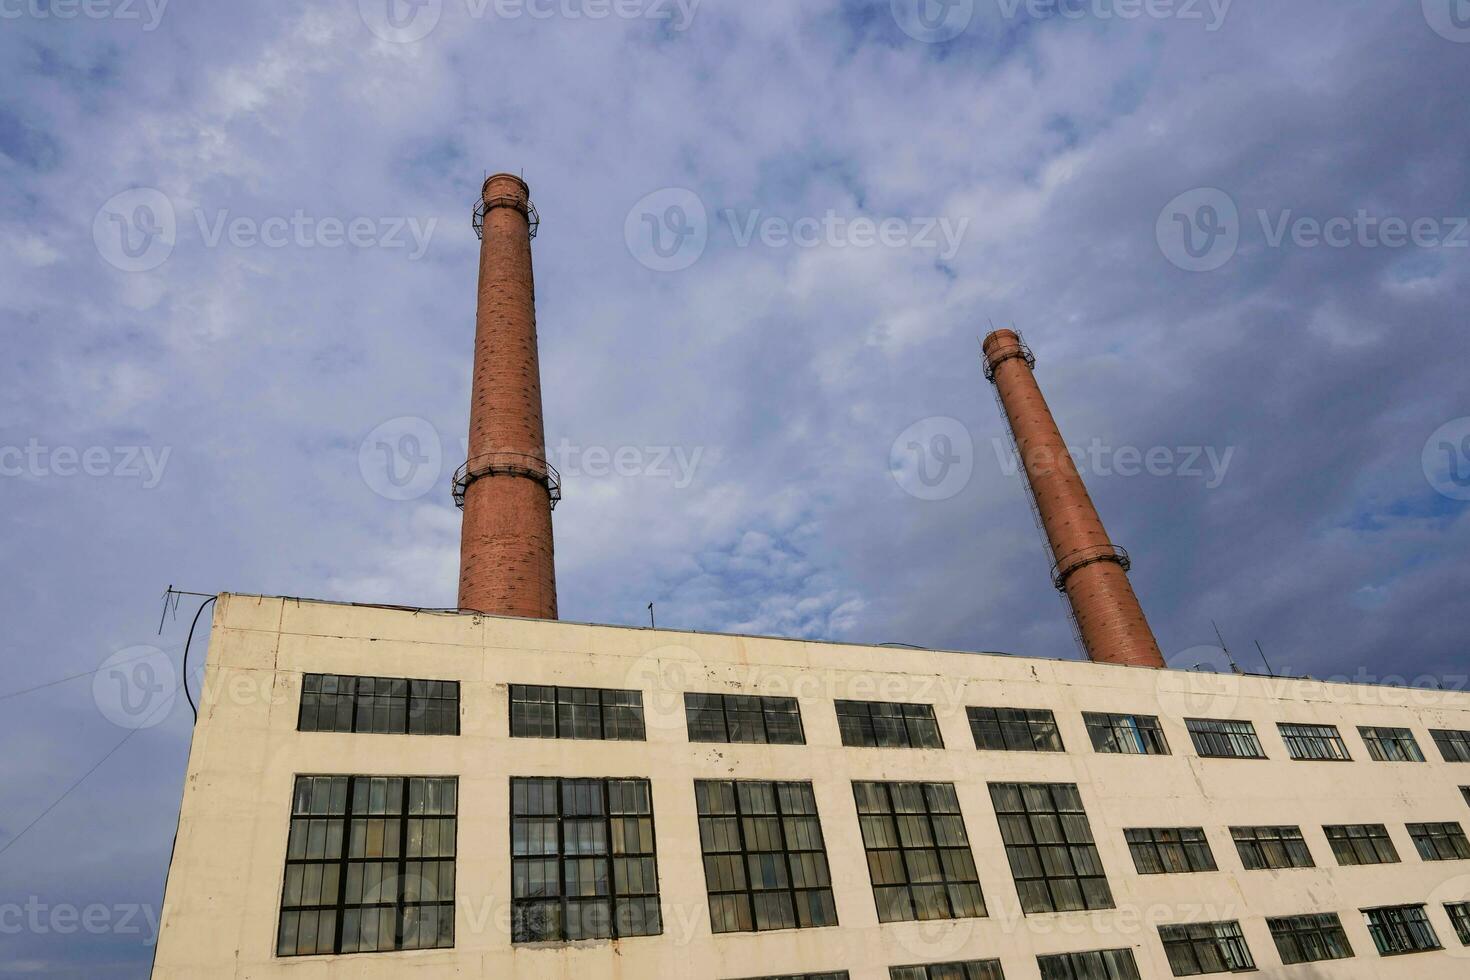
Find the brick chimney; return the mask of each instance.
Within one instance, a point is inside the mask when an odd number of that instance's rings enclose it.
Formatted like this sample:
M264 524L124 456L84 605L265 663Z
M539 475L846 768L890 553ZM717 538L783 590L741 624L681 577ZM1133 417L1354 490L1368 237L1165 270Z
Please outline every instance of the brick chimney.
M1052 554L1054 586L1066 596L1086 655L1094 662L1161 668L1165 666L1159 647L1128 579L1129 558L1124 550L1111 543L1033 374L1034 357L1015 331L998 329L985 338L982 345L986 377L994 384L1026 475L1032 499Z
M486 179L472 220L481 242L468 460L454 476L454 498L463 511L458 607L462 609L497 614L547 619L557 618L551 510L560 496L559 476L546 460L535 319L531 243L540 222L523 179L509 174L497 174Z

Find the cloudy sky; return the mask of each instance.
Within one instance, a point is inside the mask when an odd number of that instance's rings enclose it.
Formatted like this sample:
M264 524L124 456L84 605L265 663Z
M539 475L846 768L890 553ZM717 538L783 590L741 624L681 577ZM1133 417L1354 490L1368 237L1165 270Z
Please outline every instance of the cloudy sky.
M191 731L182 699L138 726L100 668L109 657L175 675L195 598L156 633L165 586L442 607L455 602L458 525L447 478L464 457L477 248L469 213L485 171L524 172L543 220L535 251L547 438L566 485L555 519L561 610L567 620L640 624L653 600L661 626L1077 657L977 353L991 320L1025 330L1043 384L1114 538L1134 554L1133 582L1173 664L1219 664L1211 618L1249 669L1257 638L1279 671L1464 685L1470 526L1470 413L1465 310L1470 291L1470 12L1462 0L1152 0L923 0L799 4L775 0L334 0L283 5L152 0L0 0L0 406L4 653L0 822L0 976L136 977L146 974Z

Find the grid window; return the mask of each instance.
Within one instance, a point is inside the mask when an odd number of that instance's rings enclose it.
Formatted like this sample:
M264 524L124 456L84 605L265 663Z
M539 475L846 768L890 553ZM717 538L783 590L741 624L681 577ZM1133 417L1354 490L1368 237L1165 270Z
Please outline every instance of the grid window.
M1421 858L1426 861L1441 861L1470 859L1470 845L1459 822L1439 823L1416 823L1407 825L1408 831Z
M1444 907L1453 925L1459 940L1463 946L1470 946L1470 902L1460 902L1456 903L1446 903Z
M1253 724L1248 721L1186 718L1186 725L1198 755L1207 758L1237 758L1262 759L1266 758Z
M1177 977L1228 972L1254 971L1256 967L1237 920L1159 926L1159 932L1172 973Z
M1076 784L1038 784L990 783L989 788L1015 884L1025 913L1111 908L1115 905Z
M1315 867L1307 845L1299 828L1294 826L1259 826L1255 827L1232 827L1231 832L1245 869L1250 870Z
M1351 757L1338 729L1332 725L1315 725L1279 723L1278 727L1291 759L1303 761L1351 761Z
M1044 956L1037 957L1042 980L1141 980L1131 948L1122 948Z
M1360 726L1359 732L1364 741L1370 756L1375 761L1408 762L1424 762L1425 758L1410 729L1403 728Z
M457 779L450 777L343 776L297 776L294 788L277 943L277 956L453 947Z
M459 683L455 681L424 680L308 673L304 675L297 731L449 735L459 735Z
M835 704L842 744L848 746L936 748L944 748L932 706L919 704L836 700Z
M1064 749L1053 712L1047 709L1028 709L981 707L967 707L966 712L977 749L1008 751L1062 752Z
M1094 749L1101 753L1168 755L1170 750L1157 716L1084 712L1084 718Z
M1470 762L1470 731L1460 730L1431 730L1431 734L1445 761L1459 763Z
M1470 786L1462 786L1461 788L1462 796L1465 798L1467 805L1470 805Z
M795 698L760 696L686 693L684 697L689 740L693 742L805 744L804 735L798 703Z
M1004 974L999 959L990 959L922 965L898 966L890 967L889 973L890 980L1004 980Z
M1125 836L1137 870L1139 874L1187 873L1215 871L1217 866L1203 828L1147 828L1125 829Z
M812 787L808 782L729 781L695 781L695 791L712 929L715 933L829 926L837 924L830 873Z
M528 685L510 685L511 736L520 737L643 741L645 737L644 711L641 691Z
M1370 933L1380 954L1386 956L1434 950L1442 948L1422 905L1406 905L1363 910Z
M1354 957L1353 950L1336 913L1320 913L1268 919L1267 923L1283 963L1286 965Z
M513 943L653 935L662 933L650 786L646 779L511 778L512 813L512 939Z
M1397 863L1401 860L1385 826L1380 825L1347 825L1325 826L1323 829L1339 865L1365 865L1389 863Z
M854 782L853 790L880 922L986 916L986 908L953 784L905 782Z

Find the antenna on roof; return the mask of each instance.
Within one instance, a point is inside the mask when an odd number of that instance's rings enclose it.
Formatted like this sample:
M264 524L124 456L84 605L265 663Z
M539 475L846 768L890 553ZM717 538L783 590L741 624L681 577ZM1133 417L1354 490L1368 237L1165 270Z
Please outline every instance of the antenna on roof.
M656 624L654 618L654 603L650 602L647 607L650 617L650 625L652 629L656 629Z
M1261 646L1258 640L1254 641L1262 660L1265 665L1269 675L1274 677L1274 671Z
M1211 622L1219 640L1221 648L1225 654L1233 672L1237 674L1244 674L1242 670L1234 660L1225 642L1218 626L1212 618Z

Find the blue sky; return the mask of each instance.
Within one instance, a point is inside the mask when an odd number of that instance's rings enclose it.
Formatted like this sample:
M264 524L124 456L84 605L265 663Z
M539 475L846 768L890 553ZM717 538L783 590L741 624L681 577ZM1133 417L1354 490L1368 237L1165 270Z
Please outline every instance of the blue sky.
M1181 667L1210 659L1214 618L1248 667L1258 638L1277 667L1319 675L1465 684L1464 597L1470 590L1470 402L1465 381L1470 199L1470 11L1462 0L1155 3L1137 17L1113 0L818 3L632 0L599 8L570 0L338 0L289 4L0 2L0 331L0 431L5 679L3 699L0 824L0 976L134 977L145 973L186 761L191 717L181 700L131 728L98 667L152 645L176 672L191 603L155 635L164 586L443 607L454 603L459 519L447 490L466 432L477 254L469 213L485 171L524 172L543 220L535 250L547 440L566 481L555 523L563 618L639 625L653 600L662 626L1077 657L977 353L990 321L1022 327L1038 358L1038 375L1114 538L1134 555L1133 580L1165 651ZM56 909L91 907L99 929L71 925Z

